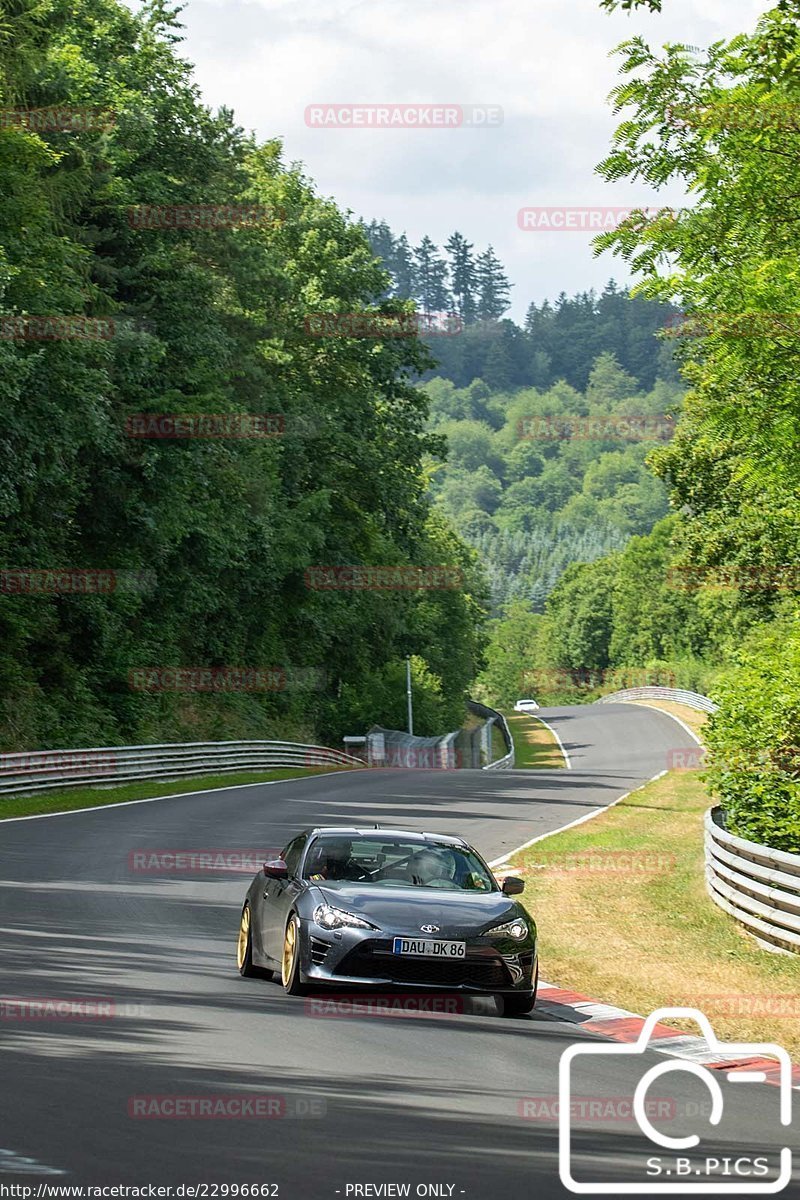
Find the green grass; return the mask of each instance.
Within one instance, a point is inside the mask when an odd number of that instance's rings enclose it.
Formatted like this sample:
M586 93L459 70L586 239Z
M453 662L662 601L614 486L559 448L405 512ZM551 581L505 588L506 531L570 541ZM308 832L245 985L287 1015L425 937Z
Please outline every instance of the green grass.
M491 761L496 761L506 755L507 751L506 745L501 731L497 724L493 723L491 727L491 748L492 752Z
M705 1011L717 1033L726 1040L775 1041L800 1057L800 956L782 956L765 951L707 897L704 880L703 815L711 803L696 771L675 771L635 792L615 807L575 828L546 839L519 853L497 873L521 874L526 882L525 900L539 927L542 978L644 1015L661 1006L687 1006ZM775 1015L775 1005L783 1005L784 1015Z
M326 766L317 768L290 768L267 771L235 772L176 780L134 782L112 787L75 788L13 797L0 797L0 820L13 817L77 810L93 806L112 805L128 801L207 790L227 786L301 778L334 771L354 769L349 767Z
M566 762L557 741L548 727L537 718L531 715L512 712L504 712L515 743L515 768L542 769L565 768Z

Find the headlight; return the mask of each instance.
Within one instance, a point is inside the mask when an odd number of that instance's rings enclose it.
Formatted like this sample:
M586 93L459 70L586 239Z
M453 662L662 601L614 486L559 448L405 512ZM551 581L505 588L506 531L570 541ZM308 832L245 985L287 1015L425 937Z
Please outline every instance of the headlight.
M324 929L334 929L346 927L368 929L377 929L378 927L363 919L353 914L326 904L319 904L313 912L313 920Z
M508 937L520 941L525 940L529 933L529 928L526 922L521 918L516 918L511 921L496 926L486 931L483 936L492 937Z

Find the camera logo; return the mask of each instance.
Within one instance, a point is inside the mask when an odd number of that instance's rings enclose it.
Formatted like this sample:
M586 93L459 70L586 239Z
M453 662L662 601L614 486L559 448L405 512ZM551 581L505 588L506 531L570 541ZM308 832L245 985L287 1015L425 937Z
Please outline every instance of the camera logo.
M763 1059L775 1059L779 1065L779 1116L782 1127L791 1123L792 1069L787 1050L771 1043L719 1043L705 1014L693 1008L661 1008L647 1018L636 1043L600 1045L581 1043L572 1044L561 1056L559 1070L559 1167L561 1182L568 1191L578 1195L667 1194L675 1195L774 1194L784 1189L792 1177L792 1156L790 1147L780 1148L779 1175L765 1179L772 1167L765 1157L716 1158L698 1152L692 1159L684 1155L698 1146L701 1140L695 1133L675 1138L656 1128L647 1113L647 1094L651 1085L669 1072L682 1072L700 1080L707 1087L711 1098L709 1123L719 1127L723 1117L724 1101L717 1074L691 1061L670 1059L644 1071L633 1093L633 1112L635 1121L648 1143L667 1153L647 1158L640 1181L606 1181L575 1179L573 1168L577 1160L573 1145L571 1118L571 1101L576 1059L612 1055L618 1058L644 1055L659 1022L670 1017L691 1020L697 1023L706 1041L710 1059L754 1062L752 1071L741 1067L726 1074L729 1082L765 1083L766 1075L759 1067Z

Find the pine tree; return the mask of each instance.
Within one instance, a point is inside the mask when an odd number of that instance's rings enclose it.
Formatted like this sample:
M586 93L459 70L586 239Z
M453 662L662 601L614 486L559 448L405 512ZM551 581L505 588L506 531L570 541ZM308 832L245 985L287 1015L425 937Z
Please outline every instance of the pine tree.
M472 254L473 246L459 232L454 232L448 240L445 247L450 257L451 288L455 302L456 310L466 323L471 323L475 319L477 307L475 294L477 285L476 266Z
M390 228L385 222L371 221L368 225L361 219L358 223L363 230L376 257L380 258L385 269L392 274L393 270L394 248L394 239ZM379 301L386 299L393 294L393 282L380 294L374 298Z
M394 295L402 299L414 298L417 291L417 280L413 253L407 238L405 232L395 240L391 267L394 280Z
M483 320L498 320L510 306L509 292L511 286L501 263L494 253L493 247L490 245L477 259L475 272L478 296L477 301L477 316Z
M415 297L420 303L425 313L446 312L451 304L451 297L447 285L447 264L440 258L438 248L426 234L420 244L413 252L416 269L416 282Z
M376 256L381 258L387 269L391 269L392 260L394 251L394 239L391 231L386 222L373 220L366 226L363 221L359 222L365 233Z

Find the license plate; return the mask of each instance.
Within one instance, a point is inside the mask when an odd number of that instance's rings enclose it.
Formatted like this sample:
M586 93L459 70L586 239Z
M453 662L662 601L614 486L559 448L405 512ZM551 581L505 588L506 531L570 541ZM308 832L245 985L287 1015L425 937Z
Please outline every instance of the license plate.
M399 955L420 956L450 959L465 959L466 943L462 941L444 941L431 939L395 937L393 941L393 952Z

